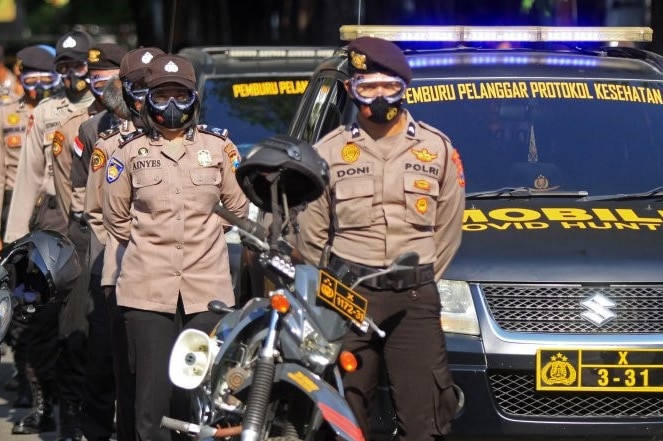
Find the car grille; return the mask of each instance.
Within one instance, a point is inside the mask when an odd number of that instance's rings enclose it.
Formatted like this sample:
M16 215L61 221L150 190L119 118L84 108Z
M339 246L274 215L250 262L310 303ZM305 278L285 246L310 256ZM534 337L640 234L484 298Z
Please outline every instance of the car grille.
M515 416L545 417L663 417L663 398L662 394L622 393L603 393L605 394L539 392L535 391L535 380L534 375L525 374L503 373L497 373L489 374L489 380L497 403L502 413Z
M513 332L558 333L660 333L663 328L663 286L649 286L645 285L629 286L604 286L598 287L571 285L525 285L503 284L480 285L491 314L497 324L504 330ZM586 319L581 314L587 310L581 305L581 301L588 299L599 293L616 304L610 309L617 317L609 322L599 326Z

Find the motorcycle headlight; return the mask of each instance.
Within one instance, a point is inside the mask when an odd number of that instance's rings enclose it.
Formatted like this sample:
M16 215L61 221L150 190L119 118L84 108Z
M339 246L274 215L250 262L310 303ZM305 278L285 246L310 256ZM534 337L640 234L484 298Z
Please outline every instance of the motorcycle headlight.
M319 333L306 323L304 324L304 337L301 343L300 348L310 362L320 366L326 366L332 363L334 363L338 356L341 346L341 342L329 342Z
M8 289L3 287L4 288L0 288L0 340L2 340L6 334L12 319L12 300L11 293Z
M473 335L480 335L479 323L469 287L466 282L440 279L437 283L437 287L442 307L441 312L441 321L443 329L446 332Z

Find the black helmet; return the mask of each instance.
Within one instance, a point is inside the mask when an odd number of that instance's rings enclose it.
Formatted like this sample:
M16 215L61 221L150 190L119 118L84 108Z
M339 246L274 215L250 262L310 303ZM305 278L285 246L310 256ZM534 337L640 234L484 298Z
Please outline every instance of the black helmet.
M323 192L329 181L329 167L325 160L321 158L311 145L299 139L286 135L275 135L254 145L236 171L236 177L240 186L251 202L262 210L271 212L272 208L270 176L278 176L278 194L285 193L290 208L295 208L318 198ZM278 206L282 205L279 199Z
M36 230L4 247L0 253L3 264L15 278L13 285L22 292L28 291L37 297L26 302L39 305L51 302L65 301L81 271L75 247L69 239L58 232L47 230ZM19 288L22 283L23 287Z

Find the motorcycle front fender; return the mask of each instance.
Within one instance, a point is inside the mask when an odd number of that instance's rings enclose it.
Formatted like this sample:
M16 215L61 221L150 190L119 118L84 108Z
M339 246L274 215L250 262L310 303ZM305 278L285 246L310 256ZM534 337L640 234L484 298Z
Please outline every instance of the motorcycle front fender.
M270 306L269 299L263 298L254 298L245 304L243 308L234 311L226 315L217 325L212 333L219 341L223 342L216 356L211 369L211 384L214 385L214 396L220 392L216 389L220 386L221 374L219 366L226 356L228 350L233 346L226 343L237 341L239 337L246 329L257 321L261 320L270 314Z
M300 365L292 363L282 363L276 365L274 384L287 383L297 388L307 395L320 412L323 418L340 438L349 441L365 441L357 421L346 400L341 396L337 390L307 369ZM242 385L241 390L245 390L250 387L250 379Z

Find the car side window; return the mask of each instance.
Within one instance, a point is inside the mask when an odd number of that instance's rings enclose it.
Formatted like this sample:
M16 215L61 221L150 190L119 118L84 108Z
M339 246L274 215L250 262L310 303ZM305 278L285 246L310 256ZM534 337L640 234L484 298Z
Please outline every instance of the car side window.
M328 132L337 127L343 122L343 117L348 100L346 91L341 80L335 77L318 77L309 84L310 92L314 98L302 101L309 104L307 109L300 109L299 115L305 119L302 124L295 125L301 127L300 132L294 135L309 142L314 143Z

